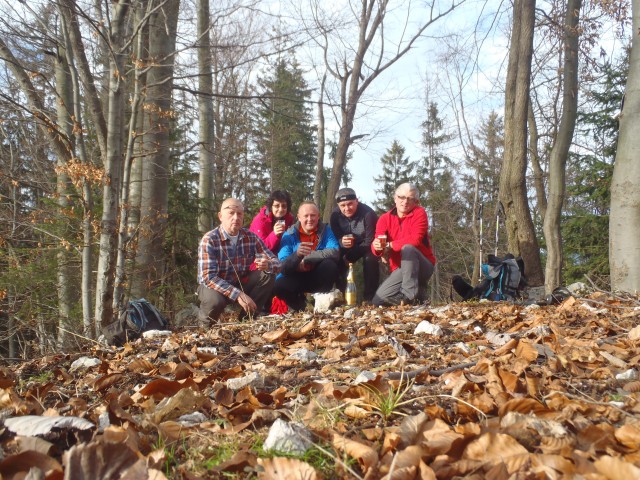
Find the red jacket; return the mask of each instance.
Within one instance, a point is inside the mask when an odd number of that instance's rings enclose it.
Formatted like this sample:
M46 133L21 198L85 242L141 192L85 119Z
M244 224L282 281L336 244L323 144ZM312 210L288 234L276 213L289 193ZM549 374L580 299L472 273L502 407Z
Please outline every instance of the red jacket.
M387 234L387 244L393 242L392 247L389 251L389 261L391 272L400 267L401 261L401 248L405 245L412 245L418 248L435 267L436 260L431 247L428 231L428 219L425 208L417 206L402 218L398 217L396 208L394 208L380 217L376 225L376 238L380 235ZM371 249L374 254L378 256L382 256L383 252L379 252L374 249L372 244Z
M263 206L258 214L253 219L249 229L261 238L269 249L274 253L277 254L280 248L280 243L281 237L277 236L273 231L274 218L272 213L267 211L267 207ZM289 212L284 216L286 231L294 222L293 215Z

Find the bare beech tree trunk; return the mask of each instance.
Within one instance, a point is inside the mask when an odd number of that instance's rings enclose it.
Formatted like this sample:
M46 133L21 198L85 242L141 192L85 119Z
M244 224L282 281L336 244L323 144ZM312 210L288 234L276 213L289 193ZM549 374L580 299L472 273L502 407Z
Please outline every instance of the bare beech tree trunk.
M198 37L197 48L199 71L198 79L199 83L198 109L199 113L199 186L198 191L200 212L198 219L198 230L204 234L213 227L213 178L215 135L215 130L213 106L213 84L210 29L210 18L209 0L197 0L197 33Z
M634 293L640 291L640 187L640 136L637 131L640 120L640 39L637 33L640 29L640 0L633 0L632 7L633 36L628 75L622 112L620 116L620 130L611 189L611 205L609 229L609 258L612 289Z
M579 32L578 25L581 6L581 0L568 0L565 16L563 86L562 116L550 157L548 206L544 220L544 232L547 248L547 259L545 273L545 290L547 294L552 292L555 288L561 285L561 274L563 261L561 227L561 215L565 197L566 185L565 179L566 173L566 163L573 136L576 121L578 100L578 60Z
M109 35L111 47L107 123L106 157L104 166L105 176L103 183L103 210L100 228L100 246L96 286L95 319L96 332L99 333L103 325L113 322L113 293L115 266L117 255L117 241L120 187L122 174L123 148L124 103L126 90L124 65L127 57L125 27L130 6L129 2L115 1L112 4L112 16Z
M132 294L139 297L144 296L162 280L165 268L163 245L164 237L167 225L169 164L172 143L170 134L172 113L171 97L172 93L174 61L179 0L166 0L161 7L153 12L149 18L149 57L153 63L147 75L147 96L144 110L147 117L145 124L149 129L144 138L145 150L148 155L143 163L143 178L141 212L141 221L145 224L140 227L136 262L136 269L132 283Z
M325 71L321 82L318 102L317 103L318 107L317 146L317 158L315 180L313 198L316 205L321 205L322 183L324 163L325 147L325 125L324 110L323 106L325 87L327 76Z
M147 8L151 4L145 0L137 2L135 14L135 23L138 33L135 45L135 54L136 62L131 77L133 85L133 95L131 103L126 149L124 161L123 176L121 195L121 211L118 236L118 253L116 263L113 305L114 312L119 316L125 309L126 283L127 279L126 270L129 248L138 224L140 210L141 160L135 162L140 167L134 171L134 152L138 136L136 132L140 125L139 121L142 117L142 101L147 55L147 38L146 18L148 14ZM135 173L137 182L132 182L132 173Z
M534 113L531 101L529 101L528 114L529 142L529 150L531 159L533 174L533 182L536 193L536 198L541 219L543 222L546 215L547 205L547 201L545 185L545 173L540 162L540 154L538 148L538 143L539 137L537 123Z
M83 325L83 333L88 337L91 331L92 319L92 264L93 260L92 239L93 199L91 185L93 179L84 177L81 182L83 209L82 232L83 237L81 271L81 293ZM65 41L67 45L66 51L73 88L73 112L74 118L73 135L75 139L75 145L79 162L84 165L89 165L84 138L82 96L78 71L71 44L70 30L67 18L63 15L65 30Z
M57 157L57 163L58 167L56 183L57 202L61 218L60 225L69 225L63 220L70 205L71 186L67 170L67 161L73 157L74 146L71 140L73 136L73 130L74 96L64 32L65 28L64 24L61 20L59 24L60 30L55 58L55 72L57 100L56 104L58 128L70 140L70 151L67 157ZM68 335L65 333L70 330L69 320L73 298L73 292L77 290L74 286L71 265L72 257L66 237L70 233L63 227L60 235L61 241L58 247L57 260L57 278L59 329L57 333L57 339L58 347L62 348Z
M508 66L505 100L505 148L503 166L501 173L499 197L505 209L508 246L511 253L522 256L525 263L525 269L530 285L542 285L543 277L538 245L528 203L526 183L527 143L527 118L531 72L531 63L533 48L533 36L535 20L535 0L514 0L513 26Z

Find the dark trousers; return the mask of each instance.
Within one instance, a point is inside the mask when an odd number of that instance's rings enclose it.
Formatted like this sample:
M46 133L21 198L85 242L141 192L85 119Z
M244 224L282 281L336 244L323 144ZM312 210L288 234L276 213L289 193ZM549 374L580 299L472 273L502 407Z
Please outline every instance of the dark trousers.
M420 288L425 289L428 282L434 271L434 265L415 247L411 245L404 245L401 250L401 266L392 272L380 286L377 291L373 299L373 304L378 306L382 305L395 304L390 300L401 292L409 301L418 300L424 301L427 298L420 298Z
M275 275L261 271L256 270L250 272L247 278L241 284L241 288L247 295L251 297L257 307L255 314L260 314L266 301L270 300L275 280ZM206 324L208 320L217 320L227 305L232 302L230 299L217 291L200 284L197 291L200 302L200 308L199 317L200 323Z
M273 294L286 302L290 310L303 310L306 305L305 293L330 292L336 280L338 268L334 259L324 259L316 265L314 269L308 272L298 272L288 273L278 278L275 283Z
M363 298L366 301L371 301L379 285L379 258L372 253L370 247L359 246L355 246L347 249L341 248L341 260L338 266L338 277L336 281L336 287L344 293L346 287L348 271L348 263L354 263L362 258L363 262L364 291Z

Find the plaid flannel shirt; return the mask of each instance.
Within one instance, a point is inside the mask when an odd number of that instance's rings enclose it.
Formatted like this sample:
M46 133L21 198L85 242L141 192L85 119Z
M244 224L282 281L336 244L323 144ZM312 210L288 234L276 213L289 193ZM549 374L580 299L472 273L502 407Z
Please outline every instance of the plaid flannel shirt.
M251 266L255 259L257 254L265 254L269 260L269 273L278 273L280 266L278 258L271 252L257 235L245 228L240 229L234 254L231 241L227 233L221 227L217 227L203 236L198 249L198 282L218 292L235 301L242 291L237 287L248 277Z

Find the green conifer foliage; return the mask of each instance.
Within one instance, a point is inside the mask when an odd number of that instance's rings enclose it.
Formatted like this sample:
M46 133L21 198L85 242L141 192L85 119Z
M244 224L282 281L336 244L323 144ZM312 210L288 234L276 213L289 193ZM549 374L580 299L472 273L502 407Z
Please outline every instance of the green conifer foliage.
M373 178L375 182L381 188L375 189L377 196L373 206L379 213L387 211L394 206L393 196L397 186L403 183L416 181L415 172L416 166L415 162L410 161L409 157L405 157L405 148L395 139L391 146L381 158L381 162L383 169L382 175Z
M264 97L255 122L256 159L263 167L269 181L268 190L284 189L288 190L295 205L312 197L316 156L315 127L312 123L312 113L310 99L311 92L303 77L303 73L295 60L280 58L271 73L258 81Z

